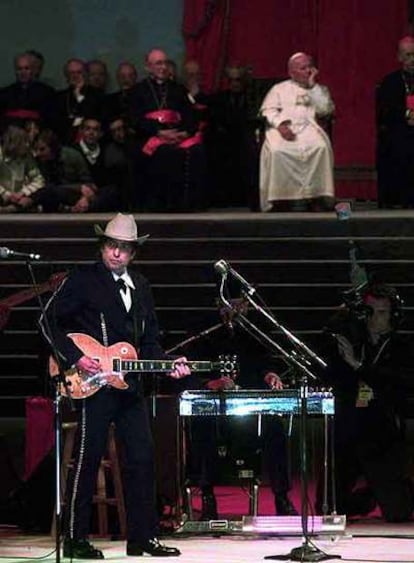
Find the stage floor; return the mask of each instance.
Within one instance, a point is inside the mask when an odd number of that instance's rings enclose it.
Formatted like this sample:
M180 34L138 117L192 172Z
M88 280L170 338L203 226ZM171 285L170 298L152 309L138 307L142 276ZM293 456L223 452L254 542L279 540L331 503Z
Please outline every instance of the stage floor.
M365 521L349 525L344 535L331 538L327 536L314 540L314 545L332 558L336 554L346 561L361 562L373 561L380 562L414 562L414 523L402 524L389 524L375 520ZM207 536L177 537L171 536L162 540L167 544L177 546L182 552L179 563L261 563L266 555L289 555L291 550L302 545L302 539L289 537L255 538L236 536L217 537ZM47 561L56 561L54 540L46 536L30 536L18 534L11 529L4 529L0 534L0 556L2 562L33 561L40 558ZM104 550L105 560L114 562L131 561L125 554L125 542L96 540L95 545Z

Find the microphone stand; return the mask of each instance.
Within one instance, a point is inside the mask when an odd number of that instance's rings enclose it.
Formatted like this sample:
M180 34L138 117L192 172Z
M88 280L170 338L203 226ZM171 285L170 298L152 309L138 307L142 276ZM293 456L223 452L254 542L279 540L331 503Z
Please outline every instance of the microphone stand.
M249 333L262 343L279 352L288 364L298 369L301 374L300 383L300 442L301 446L300 455L301 460L300 467L301 499L301 522L303 538L302 545L291 550L290 554L265 556L263 559L295 561L318 561L341 558L339 555L327 554L313 545L309 535L308 524L308 475L307 452L307 410L308 388L308 377L314 380L318 379L313 372L312 361L317 363L320 367L327 368L327 363L297 337L290 332L287 328L280 324L274 316L255 301L254 296L257 292L251 290L251 285L247 283L247 290L243 291L243 295L255 309L267 319L283 334L294 347L293 352L288 352L240 312L235 320L244 328L249 327ZM227 307L232 308L232 304L225 296L225 284L227 279L228 271L220 272L221 276L220 291L220 298Z
M55 543L56 563L60 563L61 556L62 516L61 487L61 460L62 438L62 426L61 403L62 398L61 385L63 385L72 411L75 410L70 388L67 383L61 363L61 357L53 338L43 301L37 290L37 285L32 265L29 258L26 263L41 312L41 317L43 320L45 334L52 349L52 352L58 367L58 374L54 378L54 423L55 445Z
M310 361L310 357L318 362L324 369L327 365L322 358L319 357L285 327L278 322L275 317L263 309L252 297L249 292L243 292L243 297L251 303L255 309L271 321L274 326L283 332L290 342L296 345L303 352L309 356L301 355L295 350L288 352L279 344L271 338L252 322L241 312L234 316L234 321L261 343L274 352L276 350L286 361L290 365L297 368L302 372L306 373L309 378L314 380L317 379L311 370L312 366ZM221 300L228 309L233 310L234 306L224 295L224 290L227 274L223 274L222 277L219 291Z

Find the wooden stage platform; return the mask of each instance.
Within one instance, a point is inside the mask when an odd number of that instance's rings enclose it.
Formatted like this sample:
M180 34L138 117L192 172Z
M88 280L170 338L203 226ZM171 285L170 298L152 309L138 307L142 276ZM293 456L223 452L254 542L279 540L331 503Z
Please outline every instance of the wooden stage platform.
M351 561L355 563L378 562L412 562L414 558L414 523L404 524L387 524L374 520L350 525L345 535L336 537L325 537L313 540L314 545L329 556L339 555L344 561ZM182 553L180 559L173 559L183 563L262 563L265 557L271 555L287 555L293 549L302 545L302 539L289 537L257 538L235 536L217 537L210 536L200 537L182 537L170 536L162 539L166 544L178 547ZM11 529L4 529L0 534L0 557L2 562L9 563L40 560L52 562L56 560L54 539L44 536L28 536L14 533ZM139 561L125 555L125 542L97 540L93 543L104 551L105 560L115 562Z

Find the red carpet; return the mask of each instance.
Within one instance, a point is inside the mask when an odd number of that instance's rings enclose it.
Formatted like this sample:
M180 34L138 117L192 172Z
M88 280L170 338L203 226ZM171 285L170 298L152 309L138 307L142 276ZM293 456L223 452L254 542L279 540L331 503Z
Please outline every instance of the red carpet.
M247 481L245 486L217 486L214 488L217 501L219 518L232 518L236 516L249 515L249 505L250 491ZM274 498L269 486L259 486L258 509L258 515L276 515L275 511ZM296 509L301 513L301 503L300 483L295 481L292 490L289 496ZM193 501L194 517L197 519L201 510L201 493L199 489L193 488ZM314 483L310 483L308 493L311 505L310 511L313 510L315 498L315 487ZM365 518L379 517L382 516L378 507Z

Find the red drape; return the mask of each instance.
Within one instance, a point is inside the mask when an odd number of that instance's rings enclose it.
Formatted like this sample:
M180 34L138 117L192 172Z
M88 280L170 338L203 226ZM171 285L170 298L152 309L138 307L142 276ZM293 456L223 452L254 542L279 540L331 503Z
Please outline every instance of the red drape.
M230 28L227 59L231 62L238 61L251 67L255 77L275 77L286 76L286 62L290 55L297 51L315 52L317 32L317 26L315 6L318 0L294 0L282 1L261 0L253 2L246 0L232 1Z
M385 74L397 68L396 52L398 39L407 32L407 0L383 0L379 2L352 0L320 0L318 50L319 63L323 74L323 81L329 85L336 103L337 115L334 130L334 142L336 162L341 165L360 164L374 165L375 143L375 86Z
M53 403L51 399L40 397L30 397L26 399L26 415L25 458L25 479L27 480L45 456L54 445L54 420Z
M184 13L184 27L188 57L195 58L202 64L206 89L214 89L217 74L226 63L238 63L251 66L253 76L266 78L286 76L286 60L293 52L306 51L315 56L320 70L320 80L329 86L337 106L337 114L334 130L334 144L336 164L342 166L374 166L375 144L374 97L375 86L384 75L397 67L396 48L398 39L408 32L408 0L364 0L185 0ZM195 39L187 34L191 31L199 33Z
M230 0L200 1L185 0L183 31L186 42L186 59L196 59L200 64L202 69L205 89L210 91L218 87L223 67L225 63L227 48L228 27L230 12Z

